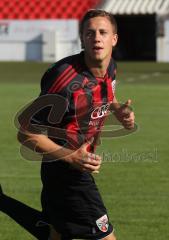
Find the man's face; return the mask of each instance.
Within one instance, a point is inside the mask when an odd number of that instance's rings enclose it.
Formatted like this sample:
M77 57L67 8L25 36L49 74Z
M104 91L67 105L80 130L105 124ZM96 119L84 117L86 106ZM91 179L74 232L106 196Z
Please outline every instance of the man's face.
M114 33L114 31L113 27L111 23L107 17L96 17L89 19L84 25L83 35L81 37L82 43L85 50L86 55L91 59L96 62L102 62L107 59L109 60L111 56L112 52L112 47L116 46L117 40L117 34Z

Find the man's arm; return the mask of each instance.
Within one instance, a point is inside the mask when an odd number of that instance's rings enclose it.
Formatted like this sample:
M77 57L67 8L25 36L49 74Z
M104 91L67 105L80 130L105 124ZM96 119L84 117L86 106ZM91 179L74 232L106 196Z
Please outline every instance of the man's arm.
M75 150L76 151L61 146L57 144L50 139L45 135L41 134L33 134L25 130L23 131L19 131L18 134L18 138L19 142L30 149L39 153L39 152L45 155L45 160L54 161L58 160L62 160L67 162L71 164L75 167L82 171L94 172L98 172L99 167L100 169L101 161L101 157L95 154L91 153L87 151L87 148L90 143L84 143L79 149Z
M130 99L126 101L126 103L121 105L117 100L115 96L114 97L113 101L110 106L110 111L114 111L114 113L116 117L122 124L126 129L133 129L134 127L134 123L135 117L134 113L131 109L130 104L131 106L131 101Z

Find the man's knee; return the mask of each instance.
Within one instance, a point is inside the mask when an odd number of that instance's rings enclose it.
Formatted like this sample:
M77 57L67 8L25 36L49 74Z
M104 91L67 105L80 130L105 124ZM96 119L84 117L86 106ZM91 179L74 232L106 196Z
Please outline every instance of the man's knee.
M50 233L49 240L61 240L61 235L57 232L55 230L51 225L50 227Z
M62 235L55 231L55 230L51 225L50 228L50 235L48 240L71 240L73 239L69 239L62 236Z
M101 240L117 240L114 234L115 233L112 233L110 234Z

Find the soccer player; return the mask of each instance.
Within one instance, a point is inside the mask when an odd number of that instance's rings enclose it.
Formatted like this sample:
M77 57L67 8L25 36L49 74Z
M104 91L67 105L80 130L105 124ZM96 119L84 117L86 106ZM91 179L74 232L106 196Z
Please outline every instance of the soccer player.
M26 124L27 119L22 116L20 121L21 127L17 137L22 144L43 155L41 170L41 175L43 186L41 198L43 215L44 217L43 222L49 225L51 229L49 239L54 240L79 238L80 239L97 239L114 240L116 239L105 207L94 180L92 173L98 172L102 161L101 156L95 154L95 150L101 129L104 123L104 119L108 114L110 110L114 111L117 118L125 128L130 129L134 128L134 113L128 110L132 100L129 100L121 106L118 102L115 96L115 83L116 65L112 57L112 51L116 44L118 39L116 22L113 16L109 13L102 10L90 10L84 16L80 24L80 35L82 47L84 50L80 53L63 59L52 65L47 71L42 78L41 85L41 94L37 101L39 105L39 111L34 111L35 105L32 103L32 116L30 125Z

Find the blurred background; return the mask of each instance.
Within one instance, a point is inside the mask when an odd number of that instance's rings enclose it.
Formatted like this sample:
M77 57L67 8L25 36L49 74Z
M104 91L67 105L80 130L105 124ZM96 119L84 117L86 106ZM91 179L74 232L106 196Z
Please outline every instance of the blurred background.
M91 8L100 8L109 11L115 15L118 24L119 42L115 52L115 56L117 60L148 60L169 62L169 4L168 0L117 0L82 0L62 0L64 1L56 0L0 0L0 60L12 60L23 61L27 60L36 61L56 61L63 57L74 53L80 50L80 46L78 34L78 25L79 21L87 10Z
M103 138L97 151L103 158L102 168L99 174L95 177L109 213L110 219L114 226L118 240L145 240L156 239L165 240L169 239L169 209L168 205L169 197L169 163L168 159L169 153L169 136L168 132L169 106L168 98L169 86L169 0L50 0L0 0L0 117L1 134L0 143L0 183L5 193L20 202L37 209L41 211L40 196L41 189L40 172L40 162L33 162L23 159L20 153L20 145L16 139L17 129L14 122L17 112L37 97L39 93L41 76L52 63L66 56L77 53L81 50L78 32L79 21L88 9L99 8L112 12L117 20L118 26L119 42L113 54L118 66L116 95L120 102L125 102L128 98L132 99L132 106L135 112L138 127L137 131L124 137ZM31 240L36 239L13 221L13 219L0 211L0 239L5 240ZM10 202L6 205L6 209L10 208ZM1 194L0 196L0 209L1 211Z

